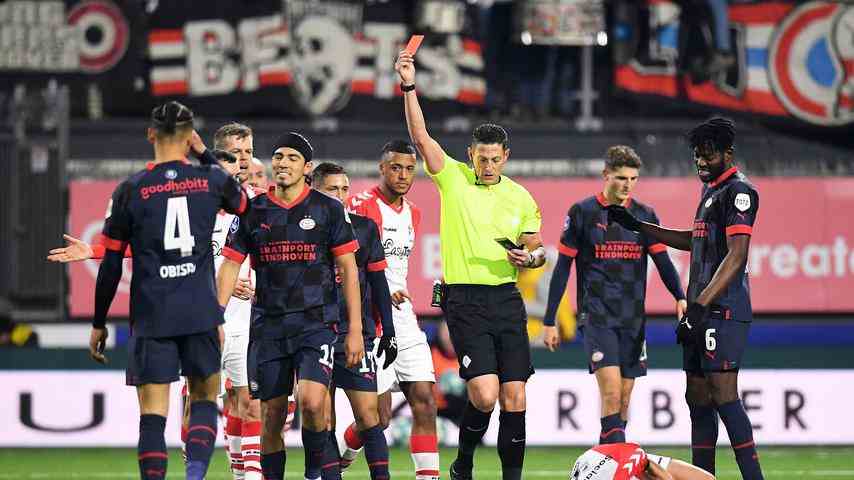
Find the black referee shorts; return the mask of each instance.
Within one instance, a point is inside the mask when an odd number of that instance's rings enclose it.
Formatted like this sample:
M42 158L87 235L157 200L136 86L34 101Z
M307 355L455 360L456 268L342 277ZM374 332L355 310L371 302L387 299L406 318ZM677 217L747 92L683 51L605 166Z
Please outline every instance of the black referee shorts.
M531 363L529 339L527 331L527 315L522 298L514 283L495 286L481 285L448 285L444 302L445 317L460 366L460 375L465 381L485 374L497 374L501 383L513 381L525 381L535 372Z

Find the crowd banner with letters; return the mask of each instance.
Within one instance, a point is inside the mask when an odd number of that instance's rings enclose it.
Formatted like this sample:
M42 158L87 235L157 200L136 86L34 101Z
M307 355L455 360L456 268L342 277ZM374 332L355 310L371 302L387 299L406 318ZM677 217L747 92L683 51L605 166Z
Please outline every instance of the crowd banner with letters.
M0 447L131 447L137 444L138 407L135 389L124 385L124 371L26 371L0 370L0 400L4 406L0 413L4 434L0 439ZM752 424L755 438L759 445L826 445L854 443L854 418L833 413L845 410L847 400L854 391L854 370L743 370L739 378L740 395ZM588 446L597 442L600 431L600 400L595 378L585 370L558 370L540 369L529 381L527 388L529 398L528 423L538 427L527 431L527 445L565 445ZM628 440L651 445L687 445L690 441L690 417L684 398L684 372L677 370L650 370L649 375L636 383L629 412ZM172 385L172 397L166 431L167 445L180 446L180 383ZM337 395L338 425L343 429L352 419L345 396ZM487 444L496 445L499 414L496 410L484 439ZM450 432L440 432L443 444L454 444L457 438ZM406 424L408 412L404 406L392 423ZM288 445L300 445L300 434L288 434ZM719 444L726 445L729 437L719 434ZM299 428L297 419L291 428Z
M637 34L632 33L630 24L618 25L615 38L620 52L632 52L620 55L615 71L615 84L625 91L680 99L725 109L768 116L790 118L819 127L842 127L854 124L854 4L840 1L776 2L754 2L729 5L730 34L736 63L730 71L721 73L702 83L694 84L687 74L678 71L680 51L684 46L680 30L686 28L679 2L664 0L647 0L649 25L635 25Z
M425 1L413 16L410 2L383 2L292 0L261 0L250 2L210 0L201 8L191 2L135 2L128 0L12 0L0 3L0 86L10 89L17 84L56 79L71 86L74 114L142 116L155 105L174 98L187 103L197 114L211 116L264 115L290 118L334 116L342 118L364 117L367 111L373 120L399 120L399 80L393 68L395 57L412 33L425 34L425 42L418 54L419 70L417 81L421 97L435 116L459 114L461 108L483 105L486 93L481 45L474 38L474 18L477 10L463 1Z
M854 225L847 214L854 210L854 178L781 178L759 177L750 179L757 186L760 196L760 207L751 242L748 266L753 310L764 313L796 312L831 313L854 312L854 297L848 293L854 288ZM536 317L544 314L551 271L565 218L571 204L602 190L602 180L584 179L541 179L519 178L519 182L531 192L543 212L542 235L551 259L544 268L525 271L518 280L530 315ZM416 180L408 196L422 210L422 223L415 249L409 255L409 289L418 314L439 314L429 306L433 280L442 278L439 238L439 196L433 183L422 177ZM654 207L663 225L687 229L692 226L702 183L693 178L642 178L632 196ZM71 234L90 242L96 241L101 230L108 201L117 181L70 181L69 226ZM70 264L70 314L76 317L93 315L93 294L98 265L96 260ZM647 313L667 314L674 313L674 300L662 283L654 266L650 264L648 274ZM127 260L124 275L110 313L115 316L127 316L130 268ZM689 261L688 252L669 250L685 287L687 283ZM351 192L358 192L373 187L375 179L352 179ZM576 304L576 278L574 270L568 288L569 303Z

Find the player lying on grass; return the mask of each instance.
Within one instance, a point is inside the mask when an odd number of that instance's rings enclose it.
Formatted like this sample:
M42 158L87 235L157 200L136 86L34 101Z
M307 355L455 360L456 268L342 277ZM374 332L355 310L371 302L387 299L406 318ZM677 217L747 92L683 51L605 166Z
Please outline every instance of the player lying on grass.
M680 460L646 453L638 444L630 443L616 443L595 446L578 457L570 474L570 480L715 480L714 476L701 469Z

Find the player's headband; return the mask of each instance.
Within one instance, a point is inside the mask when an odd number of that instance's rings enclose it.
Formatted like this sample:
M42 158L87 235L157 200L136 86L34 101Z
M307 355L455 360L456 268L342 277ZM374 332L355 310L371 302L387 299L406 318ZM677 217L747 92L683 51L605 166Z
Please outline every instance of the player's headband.
M313 148L306 138L300 134L295 132L288 132L280 137L273 146L273 153L280 148L291 148L299 152L304 158L306 162L310 162L312 160L313 152Z

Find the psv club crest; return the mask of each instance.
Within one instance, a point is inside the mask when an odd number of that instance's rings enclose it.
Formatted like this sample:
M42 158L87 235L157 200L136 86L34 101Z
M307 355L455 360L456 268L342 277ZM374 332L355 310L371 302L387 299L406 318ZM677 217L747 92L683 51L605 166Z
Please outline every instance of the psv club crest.
M776 96L792 115L807 122L824 126L839 126L854 123L854 4L842 2L813 1L793 9L780 24L771 43L768 65L770 82Z

